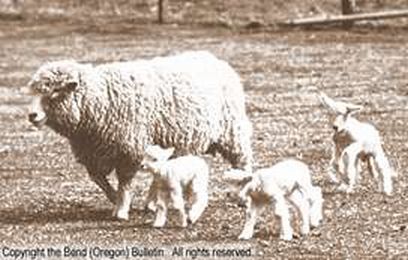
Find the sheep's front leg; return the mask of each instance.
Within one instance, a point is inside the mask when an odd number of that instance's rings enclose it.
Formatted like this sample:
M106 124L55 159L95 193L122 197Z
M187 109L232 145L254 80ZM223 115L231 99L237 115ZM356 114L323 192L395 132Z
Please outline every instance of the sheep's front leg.
M189 212L189 219L191 223L195 223L202 214L206 207L207 207L208 201L208 177L204 176L202 177L198 177L193 180L192 185L192 190L194 195L195 193L195 200Z
M185 204L183 196L183 192L182 187L178 184L173 183L171 186L173 188L170 194L173 204L174 208L177 209L180 215L182 226L182 227L186 227L188 223L187 220L187 215L185 209Z
M160 228L164 226L166 222L167 218L167 208L165 195L162 191L158 191L157 196L157 201L156 206L157 208L156 212L156 216L155 220L153 224L153 227Z
M244 227L240 235L239 234L239 239L244 240L246 240L252 238L257 218L258 212L257 204L256 206L255 203L253 203L251 198L248 198L248 200L246 204L246 219Z
M88 172L90 177L102 190L105 194L108 199L111 203L115 204L117 199L117 192L111 185L108 181L106 176L112 171L109 169L104 170L98 169L94 169L90 167L87 167Z
M290 222L290 214L289 209L284 196L282 195L284 194L276 194L272 197L274 197L275 203L275 215L279 217L281 221L281 239L289 241L293 238L293 231Z
M290 196L289 198L298 210L300 213L302 219L301 234L303 235L307 235L310 231L310 204L308 198L305 197L300 191L296 189Z
M131 170L117 169L116 171L119 180L118 187L118 193L115 210L114 210L113 214L117 219L122 220L129 220L129 212L132 200L133 193L132 192L132 182L134 175L135 171Z
M345 191L350 194L353 190L356 182L357 174L357 164L359 163L358 159L359 159L358 155L362 152L362 147L360 143L356 142L349 145L349 146L345 148L341 155L340 164L340 169L342 172L344 168L345 170L347 175L348 181L348 186L344 185L341 186L340 189ZM346 158L347 159L347 163L345 163Z

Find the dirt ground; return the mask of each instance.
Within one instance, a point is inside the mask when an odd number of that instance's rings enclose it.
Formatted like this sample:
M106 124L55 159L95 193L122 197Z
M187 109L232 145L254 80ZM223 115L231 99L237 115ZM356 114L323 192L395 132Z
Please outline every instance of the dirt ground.
M179 246L192 249L203 248L212 249L218 247L251 249L251 258L363 258L408 257L408 180L407 176L408 156L408 81L407 77L408 37L406 29L386 27L376 29L359 27L348 32L339 29L315 30L234 31L217 27L119 23L102 25L48 22L0 21L0 246L27 248L56 246L121 248L125 245L168 248ZM140 174L129 222L121 222L111 219L112 207L101 191L88 177L84 167L75 162L67 141L47 128L37 131L27 121L27 109L31 100L22 91L34 71L46 61L68 58L95 63L151 57L191 50L205 49L228 61L241 75L247 96L247 112L254 126L253 144L256 168L271 165L285 157L299 157L311 166L314 182L322 187L324 192L324 223L307 237L299 236L291 242L279 241L278 226L269 212L265 212L252 240L243 243L237 240L244 222L244 209L237 207L233 199L227 196L227 187L220 177L228 165L222 158L208 158L212 166L210 203L202 218L192 229L178 229L174 213L168 226L163 229L151 229L152 214L143 214L144 200L150 179ZM373 122L382 133L385 149L399 175L393 196L387 197L380 193L374 181L365 170L355 192L349 195L338 192L327 180L326 170L330 159L330 116L317 100L315 92L319 89L338 99L364 105L364 109L358 118ZM194 259L191 254L185 258Z

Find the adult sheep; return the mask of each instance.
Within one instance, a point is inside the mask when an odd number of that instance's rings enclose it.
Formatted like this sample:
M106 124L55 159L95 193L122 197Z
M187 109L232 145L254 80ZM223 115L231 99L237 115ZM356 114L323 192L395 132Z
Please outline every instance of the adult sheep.
M221 153L235 168L251 170L252 152L250 141L252 132L252 126L246 114L243 88L238 75L227 63L204 51L182 53L178 55L130 62L120 62L94 66L70 60L51 62L40 67L29 83L29 87L37 101L29 115L29 119L35 126L46 125L68 139L77 161L85 166L91 178L106 194L109 200L115 204L113 215L120 219L127 219L132 197L130 186L132 179L140 166L145 147L156 144L166 147L174 147L178 155L189 154ZM115 169L118 179L118 191L112 187L106 177Z

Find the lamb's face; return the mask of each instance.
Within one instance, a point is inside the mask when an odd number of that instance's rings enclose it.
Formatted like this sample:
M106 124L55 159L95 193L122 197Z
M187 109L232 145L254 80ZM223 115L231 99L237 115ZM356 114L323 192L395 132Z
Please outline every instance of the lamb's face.
M237 169L232 169L230 170L225 172L223 176L223 180L227 183L228 186L230 191L226 194L230 197L236 202L238 206L243 207L247 204L248 200L248 193L250 188L249 184L252 180L252 176L248 176L244 171Z
M144 171L150 172L157 175L160 168L160 161L157 160L157 158L155 158L147 154L145 154L141 163L141 169Z
M174 152L174 148L164 149L157 145L149 145L145 150L145 152L141 165L142 170L148 171L154 174L159 174L160 167L168 160L173 153Z
M333 123L333 127L334 131L339 133L346 129L345 128L345 127L348 120L348 114L342 115L344 114L339 114L335 119Z
M28 86L33 97L33 103L28 117L30 122L36 126L39 127L46 124L58 131L62 129L68 129L74 127L79 122L80 116L78 105L75 99L75 91L79 84L79 72L78 67L81 65L73 61L59 61L43 65L34 75Z

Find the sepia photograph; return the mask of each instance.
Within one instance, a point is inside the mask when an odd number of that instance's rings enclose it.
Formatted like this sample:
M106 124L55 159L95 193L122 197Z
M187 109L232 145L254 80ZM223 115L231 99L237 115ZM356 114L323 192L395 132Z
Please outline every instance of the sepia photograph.
M408 257L408 24L408 0L225 0L0 0L0 260L116 259L400 259Z

